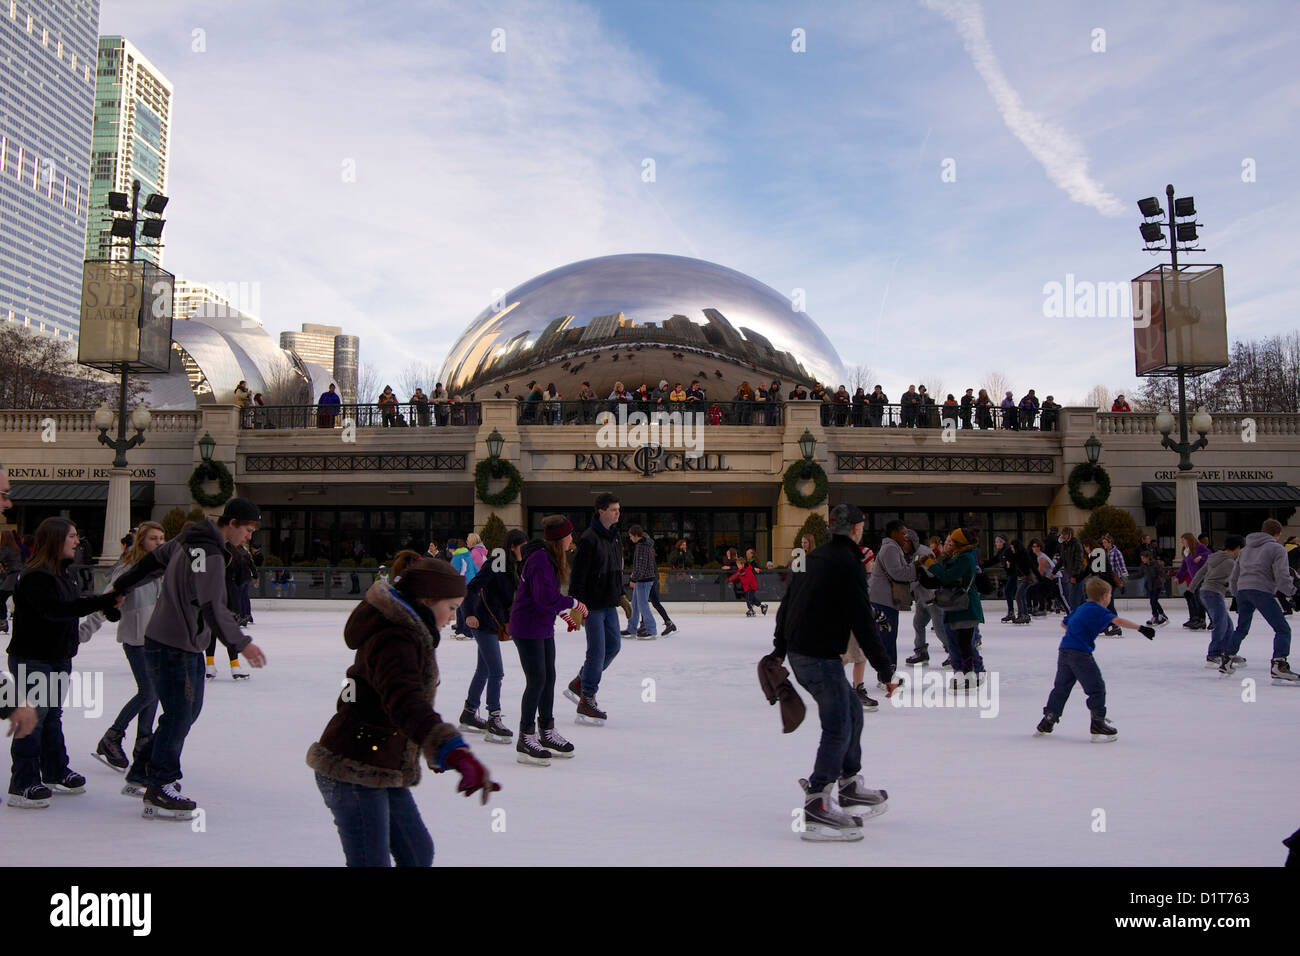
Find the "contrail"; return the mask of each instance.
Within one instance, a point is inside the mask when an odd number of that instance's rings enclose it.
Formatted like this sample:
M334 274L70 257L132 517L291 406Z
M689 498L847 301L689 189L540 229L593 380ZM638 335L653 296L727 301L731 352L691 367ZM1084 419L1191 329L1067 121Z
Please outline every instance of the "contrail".
M1017 92L1008 81L986 35L983 9L976 0L922 0L928 8L942 14L955 25L976 69L986 84L1008 128L1040 163L1053 183L1065 191L1073 201L1087 205L1108 216L1122 215L1125 206L1087 173L1088 159L1082 143L1065 129L1025 109Z

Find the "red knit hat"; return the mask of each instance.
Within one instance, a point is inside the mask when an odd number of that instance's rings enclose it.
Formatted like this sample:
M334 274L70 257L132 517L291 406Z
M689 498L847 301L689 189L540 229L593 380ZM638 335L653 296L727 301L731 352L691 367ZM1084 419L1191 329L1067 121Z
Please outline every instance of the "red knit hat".
M404 594L415 598L442 599L464 597L467 591L465 578L444 560L427 558L408 564L394 586Z
M573 526L571 521L566 518L563 522L547 527L544 532L544 538L549 541L560 541L573 532Z

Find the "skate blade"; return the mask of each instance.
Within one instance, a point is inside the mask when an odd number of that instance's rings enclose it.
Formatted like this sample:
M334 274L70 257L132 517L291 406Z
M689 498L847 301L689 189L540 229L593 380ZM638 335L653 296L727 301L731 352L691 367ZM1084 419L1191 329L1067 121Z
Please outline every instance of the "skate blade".
M589 717L582 715L577 715L575 721L577 724L593 726L604 726L606 721L604 719Z
M879 804L866 806L864 805L855 805L847 807L841 804L839 809L843 812L852 816L856 819L865 820L880 816L887 812L888 808L888 801Z
M560 759L572 759L575 755L576 751L566 752L556 751L552 751L553 758Z
M143 798L147 791L147 787L127 783L120 792L121 795L131 797L138 799Z
M177 822L189 821L193 819L194 810L168 810L147 805L142 809L142 817L148 819L163 820Z
M474 734L483 734L485 733L484 729L463 723L459 723L457 728L463 732Z
M499 744L510 744L514 742L513 736L494 735L489 733L485 733L485 741L487 742Z
M648 641L657 639L658 635L650 635L642 636L638 635L636 640Z
M1114 742L1118 739L1118 735L1109 735L1091 734L1091 742L1098 743Z
M50 800L34 800L26 798L21 795L10 794L7 803L8 806L22 809L32 809L47 808L50 804Z
M517 762L524 765L539 766L545 767L550 765L550 758L539 758L518 752L517 757Z
M576 705L581 703L581 700L579 696L567 688L563 692L564 697Z
M1270 680L1273 686L1300 686L1300 681L1297 681L1274 677Z
M862 829L858 826L842 828L824 827L817 825L807 825L801 835L801 839L810 842L855 842L863 840L865 835Z
M129 766L127 767L118 767L108 761L104 755L95 752L90 755L106 766L118 773L125 773Z

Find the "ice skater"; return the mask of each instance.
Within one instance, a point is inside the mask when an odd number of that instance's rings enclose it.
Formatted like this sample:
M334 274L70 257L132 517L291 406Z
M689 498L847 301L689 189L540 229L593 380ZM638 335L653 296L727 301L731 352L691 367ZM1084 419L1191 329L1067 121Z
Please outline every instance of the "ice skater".
M1235 659L1250 627L1256 609L1273 629L1274 635L1270 675L1275 683L1300 686L1300 676L1291 671L1288 664L1291 632L1277 595L1286 599L1296 594L1296 586L1291 577L1286 550L1279 542L1282 530L1282 524L1273 518L1264 522L1260 531L1249 535L1234 567L1229 587L1236 596L1238 608L1238 621L1228 652Z
M1094 657L1096 638L1111 625L1137 630L1149 639L1154 639L1155 631L1151 626L1138 624L1119 617L1107 606L1111 600L1111 586L1098 575L1087 578L1084 589L1087 600L1072 610L1062 622L1066 632L1059 647L1056 679L1036 731L1036 735L1050 734L1061 715L1076 680L1087 694L1087 704L1091 717L1090 731L1094 743L1117 739L1117 729L1106 721L1106 697L1105 684Z
M768 610L768 605L758 600L758 583L753 563L748 557L739 559L738 567L727 579L729 583L737 584L741 587L747 607L746 617L756 617L755 607L759 607L765 616Z
M1244 658L1226 659L1233 632L1233 624L1227 603L1229 583L1244 541L1240 535L1227 535L1223 550L1212 553L1194 576L1190 585L1212 622L1212 632L1207 650L1206 667L1219 669L1225 675L1237 666L1246 664Z
M853 634L891 697L894 692L893 664L879 638L858 548L866 519L859 508L842 503L831 510L828 542L807 554L805 573L790 574L787 590L776 615L773 656L779 664L787 658L797 680L816 700L822 732L811 776L799 782L805 796L802 839L813 841L851 841L863 839L862 820L886 811L888 792L866 788L862 775L861 736L864 712L844 673L841 659Z
M570 681L564 695L576 703L579 722L603 725L608 715L598 707L596 697L603 672L608 668L621 649L618 609L623 593L623 550L617 526L621 507L619 497L605 491L595 498L595 513L589 526L579 538L570 573L569 594L587 608L584 622L587 647L586 657L580 674Z
M186 739L203 706L204 656L213 632L246 657L252 667L262 667L267 659L258 646L240 631L226 600L226 546L238 547L247 542L262 520L257 506L245 497L230 498L219 519L199 521L145 556L113 583L111 593L124 596L160 573L164 579L158 602L145 630L144 657L162 712L147 753L142 753L148 787L143 798L144 818L190 819L198 804L180 793L181 755Z
M477 643L478 651L476 669L471 681L459 723L460 730L471 733L483 733L488 742L509 743L514 735L504 724L501 703L501 692L504 676L501 643L507 639L511 607L517 590L522 555L521 550L528 540L526 534L518 529L511 529L505 537L504 568L497 569L495 559L486 559L473 579L468 582L462 617ZM480 700L485 691L489 715L486 721L478 715Z
M315 772L316 785L333 817L348 866L389 866L392 859L400 866L432 866L435 847L409 789L420 782L422 759L437 773L452 769L462 776L457 791L469 796L481 790L483 803L499 788L459 734L455 725L444 720L434 708L439 671L436 655L440 629L451 620L466 591L465 579L444 560L422 558L408 550L394 561L391 583L376 579L351 614L344 628L344 641L355 654L331 721L307 753L306 762Z
M1151 617L1146 623L1147 625L1160 626L1169 622L1160 601L1165 581L1165 570L1158 553L1153 547L1139 552L1141 561L1140 572L1143 578L1151 610Z

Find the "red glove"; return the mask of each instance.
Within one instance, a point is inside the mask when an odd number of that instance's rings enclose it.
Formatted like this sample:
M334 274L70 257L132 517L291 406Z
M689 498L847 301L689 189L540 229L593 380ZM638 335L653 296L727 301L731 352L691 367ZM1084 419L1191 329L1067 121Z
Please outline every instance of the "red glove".
M567 631L571 632L578 629L580 627L571 616L569 610L561 613L560 618L566 622L567 626Z
M459 747L446 757L446 764L461 774L461 781L457 788L458 792L464 793L466 797L482 789L481 802L486 805L490 793L501 789L500 785L491 780L486 767L477 760L467 747Z

